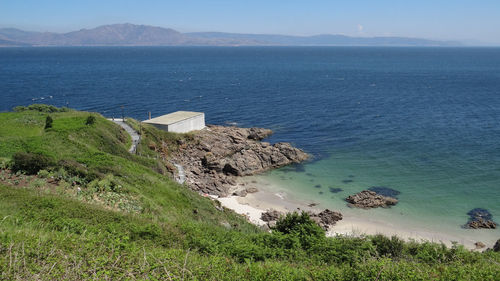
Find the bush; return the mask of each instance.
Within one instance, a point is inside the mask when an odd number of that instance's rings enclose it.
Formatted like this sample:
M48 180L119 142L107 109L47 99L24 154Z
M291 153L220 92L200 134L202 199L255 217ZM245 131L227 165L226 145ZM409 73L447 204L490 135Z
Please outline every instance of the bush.
M53 120L51 116L47 116L46 118L45 125L45 129L53 128L52 127Z
M325 231L320 227L311 219L307 213L303 212L299 215L296 211L292 213L289 213L285 216L280 218L277 222L274 230L283 234L289 234L298 238L303 249L308 249L317 243L325 238Z
M95 124L96 120L96 119L93 115L89 115L86 120L86 125L91 125Z
M376 250L380 256L386 256L390 257L395 258L401 257L404 247L405 242L396 236L393 236L390 238L380 234L373 236L371 240L373 244L376 248Z
M18 152L13 155L12 161L12 171L16 172L20 171L25 172L28 174L37 174L40 170L45 169L50 166L51 166L53 162L51 158L45 155L38 153Z

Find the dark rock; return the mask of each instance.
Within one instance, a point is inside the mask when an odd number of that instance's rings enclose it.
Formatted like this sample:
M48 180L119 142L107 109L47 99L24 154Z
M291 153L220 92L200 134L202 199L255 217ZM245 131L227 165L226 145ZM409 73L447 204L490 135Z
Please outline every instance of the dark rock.
M308 207L314 207L318 205L318 203L312 203L308 204Z
M498 239L493 247L493 251L496 252L500 252L500 239Z
M325 193L323 191L319 191L319 192L317 193L321 195Z
M313 187L317 188L319 188L323 187L319 184L318 184Z
M375 187L370 187L368 190L376 192L378 194L389 197L396 198L400 193L401 192L394 189L382 186L373 186Z
M329 191L332 193L338 193L344 190L340 188L329 187Z
M354 181L350 179L346 179L341 181L344 183L350 183Z
M261 219L266 222L275 221L279 219L282 214L281 212L274 210L270 210L265 212L261 214Z
M397 204L398 200L394 198L381 195L373 191L364 190L356 194L350 196L345 199L349 204L350 207L355 207L369 209L367 208L388 207Z
M311 218L313 220L321 227L326 230L328 230L330 226L331 226L335 225L337 221L342 220L343 217L341 213L329 210L330 209L325 209L325 210L319 213L315 213L309 212L309 215Z
M467 228L476 229L482 228L483 229L496 229L496 223L491 220L485 220L481 218L479 219L473 220L468 222L465 227Z
M476 246L476 249L480 249L485 247L486 245L483 243L478 241L478 243L477 241L474 245Z
M272 130L259 128L252 128L248 129L248 134L247 138L250 139L259 141L267 137L273 133Z

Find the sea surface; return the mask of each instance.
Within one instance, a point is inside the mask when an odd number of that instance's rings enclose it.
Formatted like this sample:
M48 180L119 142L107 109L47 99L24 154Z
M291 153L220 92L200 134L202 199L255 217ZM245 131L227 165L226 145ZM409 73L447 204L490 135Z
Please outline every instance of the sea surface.
M423 227L445 232L457 232L486 239L500 238L500 230L468 230L461 228L468 220L467 212L474 208L486 208L496 221L500 223L500 48L390 48L344 47L92 47L82 48L69 47L65 48L0 48L0 111L7 111L17 105L44 103L98 112L108 117L119 117L123 115L145 120L149 111L155 116L178 110L205 111L207 123L267 127L275 131L269 142L289 141L313 155L313 159L307 163L273 171L261 176L296 197L319 202L323 206L389 221L396 226L406 227L410 221L414 228ZM399 204L393 208L373 210L350 210L343 199L351 194L374 186L390 188L399 191Z

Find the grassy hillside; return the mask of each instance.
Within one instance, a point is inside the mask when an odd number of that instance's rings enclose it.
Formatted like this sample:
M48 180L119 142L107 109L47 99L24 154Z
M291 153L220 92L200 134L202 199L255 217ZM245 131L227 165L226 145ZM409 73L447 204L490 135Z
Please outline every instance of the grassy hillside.
M168 172L171 167L161 159L160 155L166 155L184 142L194 141L192 135L170 134L148 126L143 127L143 140L135 156L127 152L130 142L129 136L119 127L98 114L37 106L21 108L19 112L0 113L0 279L11 280L97 279L102 280L136 279L171 280L427 280L500 280L500 254L492 251L485 253L470 252L459 246L448 249L442 245L429 243L404 243L398 239L380 236L360 238L324 238L324 232L305 216L296 214L283 219L272 233L265 232L250 224L242 217L172 181ZM53 119L51 128L45 128L48 115ZM94 124L86 124L89 116L95 116ZM27 167L37 167L35 171L28 171Z

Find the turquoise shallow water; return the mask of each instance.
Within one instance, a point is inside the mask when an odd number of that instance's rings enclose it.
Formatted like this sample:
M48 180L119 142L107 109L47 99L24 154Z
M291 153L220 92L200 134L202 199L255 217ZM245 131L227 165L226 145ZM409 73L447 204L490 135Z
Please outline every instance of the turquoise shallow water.
M125 115L144 120L149 110L155 116L178 110L204 111L208 124L231 124L271 128L275 132L269 142L289 141L313 155L313 161L296 167L277 170L263 176L298 198L317 201L326 206L374 219L382 218L406 227L413 225L426 226L444 231L500 237L499 230L468 231L460 228L467 220L467 212L474 208L487 208L500 223L500 48L381 48L359 47L244 47L240 48L156 47L96 48L0 48L0 112L16 106L40 102L98 112L108 117L121 115L123 104ZM386 186L400 191L400 203L393 208L364 211L348 209L343 199L347 196L372 186ZM330 193L329 187L344 189L338 193Z
M500 209L499 198L496 193L498 188L498 171L486 171L478 169L478 165L473 163L464 164L458 167L451 163L461 163L449 158L436 160L431 164L428 159L424 161L410 151L389 153L385 152L380 155L376 152L363 149L359 151L353 148L333 151L330 157L296 167L288 167L270 172L260 177L287 192L293 198L320 203L320 207L334 209L355 216L381 222L388 222L394 227L416 231L424 229L445 234L459 234L465 237L493 241L500 237L500 229L492 230L471 230L461 228L468 220L467 212L478 207L489 209L494 218L500 217ZM345 197L373 186L389 187L401 192L398 196L399 202L396 206L385 209L360 210L347 207Z

